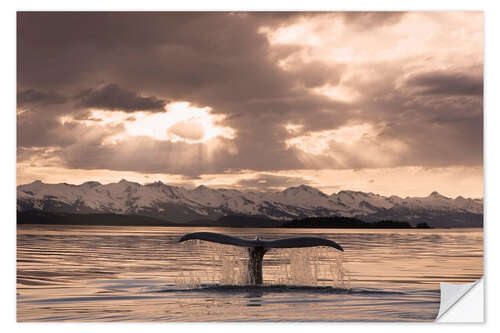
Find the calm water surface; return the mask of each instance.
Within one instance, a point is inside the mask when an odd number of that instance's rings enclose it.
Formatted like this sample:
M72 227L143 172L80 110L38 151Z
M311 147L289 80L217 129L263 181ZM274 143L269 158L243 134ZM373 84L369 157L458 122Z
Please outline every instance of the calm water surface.
M61 226L22 225L17 230L17 321L427 321L434 320L438 312L440 299L439 282L464 283L476 280L483 275L483 229L427 230L263 229ZM272 250L264 258L264 287L244 287L246 257L243 249L197 241L177 243L181 235L196 231L212 231L252 239L257 235L264 239L304 236L320 236L336 241L344 247L344 253L327 248Z

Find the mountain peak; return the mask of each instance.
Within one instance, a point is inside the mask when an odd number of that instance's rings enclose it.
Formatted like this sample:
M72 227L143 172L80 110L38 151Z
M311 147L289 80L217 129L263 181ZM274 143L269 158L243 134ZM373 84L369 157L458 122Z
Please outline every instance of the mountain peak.
M436 191L434 191L427 197L436 198L442 199L440 198L446 198L446 197L440 194Z
M303 184L298 186L292 187L290 187L284 190L284 191L293 190L297 190L312 191L316 191L318 190L310 186Z
M122 178L118 183L114 183L117 184L119 184L127 186L132 186L139 187L144 185L140 185L142 184L136 182L132 182Z
M305 193L327 197L328 196L319 190L313 187L308 185L303 184L295 187L290 187L284 190L282 193L287 194L292 194Z
M367 195L367 193L359 191L347 190L342 190L338 192L337 195L343 197L349 197L354 199L356 197L361 197L359 196L366 197ZM334 196L334 194L331 195Z

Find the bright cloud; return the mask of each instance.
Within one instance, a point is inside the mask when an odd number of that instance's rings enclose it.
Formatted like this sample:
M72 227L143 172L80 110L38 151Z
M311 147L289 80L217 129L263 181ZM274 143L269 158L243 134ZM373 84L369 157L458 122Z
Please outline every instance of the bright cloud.
M188 102L177 102L168 105L167 110L161 113L139 112L130 113L113 111L94 110L90 111L91 115L87 120L76 120L71 117L65 116L61 118L61 123L70 122L78 122L83 123L89 126L108 126L123 124L125 128L124 132L108 137L104 143L115 143L119 141L133 137L144 136L152 138L156 140L167 140L173 142L183 141L189 143L203 143L215 138L220 137L232 140L235 136L235 131L231 128L218 125L225 117L222 115L214 115L210 113L211 109L209 107L201 108L191 106Z
M375 128L372 124L367 123L341 127L333 130L317 131L294 137L286 141L287 146L297 148L309 155L326 156L330 157L342 166L354 163L362 164L374 164L382 167L388 166L397 161L399 155L404 152L407 148L406 144L400 140L392 138L383 138L379 137L384 127Z

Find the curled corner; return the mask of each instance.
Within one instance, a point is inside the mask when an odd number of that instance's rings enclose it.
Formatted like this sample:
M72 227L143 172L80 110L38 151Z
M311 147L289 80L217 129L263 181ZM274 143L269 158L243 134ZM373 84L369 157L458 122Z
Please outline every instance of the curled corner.
M436 321L441 322L483 322L483 277L481 279L471 283L460 284L448 283L440 283L440 306ZM474 288L476 291L471 299L467 299L467 295L471 293ZM459 316L454 316L455 312ZM468 314L464 317L462 314Z

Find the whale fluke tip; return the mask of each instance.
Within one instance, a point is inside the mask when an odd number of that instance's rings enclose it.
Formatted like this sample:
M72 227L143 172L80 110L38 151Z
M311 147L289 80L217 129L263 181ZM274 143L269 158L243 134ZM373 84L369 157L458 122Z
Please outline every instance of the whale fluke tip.
M343 252L344 250L342 246L333 241L324 238L316 237L304 237L288 238L269 241L262 240L258 237L254 240L248 240L223 234L208 232L197 232L184 235L179 240L179 242L195 239L230 245L245 247L254 247L258 246L268 248L297 248L321 246L332 247Z

